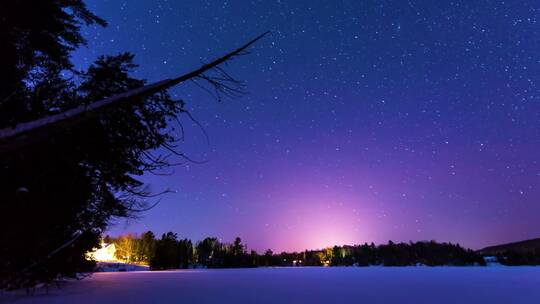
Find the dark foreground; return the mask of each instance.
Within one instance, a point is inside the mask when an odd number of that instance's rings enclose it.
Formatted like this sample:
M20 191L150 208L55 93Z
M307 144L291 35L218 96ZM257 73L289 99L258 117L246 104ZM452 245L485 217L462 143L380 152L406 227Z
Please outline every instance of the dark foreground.
M405 267L393 268L389 267L347 268L337 267L333 268L277 268L167 271L157 272L97 273L85 280L67 283L61 289L51 288L46 295L43 289L36 290L34 295L1 294L2 302L25 303L73 303L82 304L97 303L102 304L137 303L340 303L422 303L536 303L540 297L540 267Z

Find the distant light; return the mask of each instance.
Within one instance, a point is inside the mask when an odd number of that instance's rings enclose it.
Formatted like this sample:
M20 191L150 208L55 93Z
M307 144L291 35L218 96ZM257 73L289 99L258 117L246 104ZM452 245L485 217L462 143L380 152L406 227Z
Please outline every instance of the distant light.
M94 260L98 262L119 262L119 261L115 256L116 249L114 244L107 244L102 242L101 244L101 248L98 249L92 252L90 252L86 254L86 258L89 260Z

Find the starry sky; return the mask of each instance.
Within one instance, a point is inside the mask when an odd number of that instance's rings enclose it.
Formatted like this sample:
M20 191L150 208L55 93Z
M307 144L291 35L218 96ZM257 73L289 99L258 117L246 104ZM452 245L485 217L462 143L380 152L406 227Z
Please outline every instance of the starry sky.
M239 235L250 249L297 250L320 248L331 245L372 242L431 240L457 242L470 248L540 236L540 55L540 3L536 1L360 1L346 0L208 1L137 1L87 0L88 7L109 22L107 29L91 27L82 30L90 43L73 54L75 66L84 68L99 55L129 51L136 54L137 76L153 81L181 74L236 47L268 29L272 34L252 48L249 56L240 57L226 66L228 73L245 82L248 93L240 98L217 100L189 82L170 90L171 94L186 101L189 109L210 136L209 144L201 130L184 116L187 135L180 149L203 164L186 163L175 168L168 176L144 176L155 192L170 189L177 193L165 195L159 205L136 220L118 220L108 233L114 235L152 230L158 235L169 230L195 240L214 235L228 242Z

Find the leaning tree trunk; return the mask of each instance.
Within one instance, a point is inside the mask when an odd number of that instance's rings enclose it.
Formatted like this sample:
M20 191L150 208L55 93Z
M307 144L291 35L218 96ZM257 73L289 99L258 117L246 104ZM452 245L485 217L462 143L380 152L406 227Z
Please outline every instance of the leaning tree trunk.
M205 72L216 68L221 64L241 54L249 47L269 32L265 32L233 51L209 63L203 65L197 69L175 78L167 79L156 82L109 97L86 105L82 105L72 109L56 114L38 119L33 121L21 123L11 128L0 129L0 153L12 151L40 142L50 137L51 134L59 132L84 121L89 118L121 103L135 98L147 96L167 89L182 82L199 77L211 81L208 77L204 76Z

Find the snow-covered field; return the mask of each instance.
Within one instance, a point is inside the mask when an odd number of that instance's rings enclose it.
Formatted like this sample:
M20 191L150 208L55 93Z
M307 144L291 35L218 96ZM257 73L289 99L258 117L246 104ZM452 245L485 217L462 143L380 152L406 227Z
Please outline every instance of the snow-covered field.
M360 268L277 268L167 271L161 272L132 272L98 273L85 280L67 283L59 289L53 287L46 295L42 289L32 296L7 294L0 294L4 301L18 303L74 303L78 304L97 303L102 304L137 303L368 303L409 303L413 304L428 303L487 303L491 304L504 303L540 303L540 267L439 267L435 268L421 267L391 268L378 267Z

